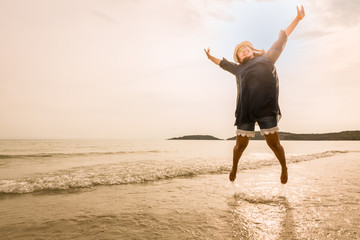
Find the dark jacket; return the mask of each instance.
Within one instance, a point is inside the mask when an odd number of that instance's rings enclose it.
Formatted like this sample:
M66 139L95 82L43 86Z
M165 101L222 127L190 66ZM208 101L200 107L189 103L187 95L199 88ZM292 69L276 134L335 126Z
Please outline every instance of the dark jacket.
M234 125L239 125L242 123L248 123L256 121L257 118L268 116L276 116L278 121L280 120L281 116L280 108L278 103L279 89L279 85L278 76L274 65L286 45L287 39L286 33L281 29L278 39L264 55L256 57L243 64L237 64L229 61L223 58L220 63L220 67L236 76L237 88L237 105L235 113L236 120Z

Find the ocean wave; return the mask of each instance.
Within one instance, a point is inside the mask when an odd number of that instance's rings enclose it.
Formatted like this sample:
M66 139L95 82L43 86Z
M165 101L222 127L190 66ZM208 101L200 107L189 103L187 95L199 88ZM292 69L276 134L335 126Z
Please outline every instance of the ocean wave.
M132 184L171 178L184 177L189 177L207 174L216 174L228 172L231 167L231 161L209 161L188 159L187 161L142 161L92 166L78 167L66 170L57 171L52 173L40 174L34 177L19 179L12 179L0 180L0 193L3 194L40 192L38 191L70 190L77 188L88 188L100 185L109 185ZM324 152L302 155L291 155L287 156L287 162L292 163L305 161L309 161L314 159L328 157L343 153L347 153L349 151L328 151ZM248 159L239 163L238 169L242 170L249 169L254 169L277 164L279 163L273 156L272 160L267 158L254 160Z
M24 158L50 158L63 157L61 158L68 157L72 157L93 156L113 155L130 154L140 154L155 153L159 153L163 151L155 150L149 150L147 151L123 151L103 152L90 152L70 153L43 153L23 154L4 154L0 155L0 159L12 159L17 158L15 159Z
M275 196L270 194L266 195L261 194L257 193L252 193L254 194L241 192L237 192L233 194L234 198L234 199L238 201L242 201L247 202L253 204L259 204L274 205L278 205L284 203L286 203L286 198L283 196Z

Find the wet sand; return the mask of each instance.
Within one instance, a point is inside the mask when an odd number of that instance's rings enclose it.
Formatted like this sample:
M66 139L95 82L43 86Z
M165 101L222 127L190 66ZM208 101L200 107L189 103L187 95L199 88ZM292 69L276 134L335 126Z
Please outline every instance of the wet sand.
M289 164L289 182L284 186L279 183L280 166L263 167L258 169L239 171L235 183L229 183L227 174L218 174L183 177L139 184L115 185L81 189L74 192L52 192L12 195L2 195L0 199L0 232L3 239L181 239L358 239L360 235L359 201L360 177L360 152L350 152L304 162Z

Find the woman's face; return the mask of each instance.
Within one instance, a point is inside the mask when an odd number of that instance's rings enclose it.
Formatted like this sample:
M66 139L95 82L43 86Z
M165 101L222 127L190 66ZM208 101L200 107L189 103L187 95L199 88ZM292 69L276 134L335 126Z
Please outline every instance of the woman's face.
M237 55L238 53L238 57L240 60L240 62L244 62L242 61L247 58L250 59L254 58L254 54L251 48L247 46L246 46L239 48Z

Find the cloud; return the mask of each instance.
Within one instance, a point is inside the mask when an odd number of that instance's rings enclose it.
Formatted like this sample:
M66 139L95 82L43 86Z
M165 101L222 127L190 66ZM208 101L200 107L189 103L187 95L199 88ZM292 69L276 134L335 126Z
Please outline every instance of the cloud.
M358 23L360 19L359 13L360 5L360 1L358 0L349 0L345 1L341 0L328 0L329 8L330 9L332 14L329 16L331 16L334 23L334 24L341 23L349 26L353 24Z
M219 20L230 22L235 21L235 17L233 15L229 14L226 13L222 11L217 11L219 12L209 12L208 14L213 17Z
M245 2L245 0L204 0L202 1L187 1L185 5L187 7L188 11L190 11L194 14L202 18L212 17L218 20L228 22L232 22L236 20L235 16L234 15L229 13L229 10L231 10L231 6L230 5L237 2Z
M318 1L307 0L305 7L308 6L311 8L313 14L316 14L316 16L324 25L341 26L349 26L360 23L360 17L359 13L360 5L360 0L345 0L347 1L339 0L316 0Z
M107 14L105 14L101 12L93 10L93 11L90 12L97 17L98 17L103 20L111 24L113 24L117 26L121 26L120 25L117 20Z
M254 0L257 2L273 2L277 0L275 0Z
M315 1L305 0L304 4L306 16L301 22L302 27L294 32L294 39L306 41L310 41L314 39L342 31L346 28L350 28L354 26L360 25L360 17L358 11L360 8L360 1L356 0L349 0L345 1L337 0L319 0Z
M334 33L334 31L330 31L318 29L308 29L306 30L301 32L295 35L294 39L299 40L311 40L316 38L325 36L326 35Z

